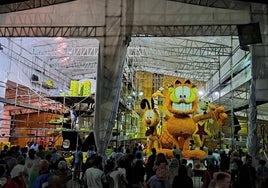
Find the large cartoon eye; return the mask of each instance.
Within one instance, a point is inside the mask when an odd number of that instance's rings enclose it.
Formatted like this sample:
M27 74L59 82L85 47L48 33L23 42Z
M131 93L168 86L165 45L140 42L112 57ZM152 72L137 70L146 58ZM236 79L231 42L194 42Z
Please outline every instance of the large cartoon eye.
M184 86L182 87L182 91L183 95L182 93L183 97L184 98L190 98L190 93L191 95L190 88L186 86Z
M183 93L183 88L184 87L180 86L176 88L175 93L176 98L180 98L178 99L182 98L184 94Z

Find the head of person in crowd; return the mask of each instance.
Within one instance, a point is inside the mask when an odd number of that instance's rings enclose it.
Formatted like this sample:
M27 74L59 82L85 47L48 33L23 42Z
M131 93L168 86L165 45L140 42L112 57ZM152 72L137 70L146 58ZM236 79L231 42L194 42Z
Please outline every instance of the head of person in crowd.
M39 174L44 174L49 172L49 162L46 160L40 160L39 163Z
M135 159L142 160L143 158L143 157L141 153L139 151L138 153L136 153L135 157L137 158Z
M162 163L164 163L168 164L168 162L164 153L158 153L156 157L156 159L155 164L158 165Z
M213 174L213 178L215 181L215 188L229 188L231 183L231 175L229 173L225 172L216 172Z
M103 169L102 164L102 157L100 156L96 156L94 157L93 166L102 170Z
M68 170L67 169L68 167L66 161L61 160L58 164L58 169L62 171Z
M57 175L53 175L48 181L48 188L66 188L66 184L64 182L62 178L59 178L61 177Z
M247 154L245 164L249 166L252 166L252 158L249 154L248 156Z
M187 164L187 160L186 159L182 159L181 164L186 166Z
M184 165L180 165L178 169L178 175L182 177L187 177L187 167Z
M17 164L25 165L25 157L21 155L17 157Z
M262 159L259 160L259 165L264 166L266 165L266 161Z
M77 151L80 151L82 148L82 146L80 145L77 146Z
M30 149L28 153L28 155L30 159L34 159L35 157L36 151L34 149Z

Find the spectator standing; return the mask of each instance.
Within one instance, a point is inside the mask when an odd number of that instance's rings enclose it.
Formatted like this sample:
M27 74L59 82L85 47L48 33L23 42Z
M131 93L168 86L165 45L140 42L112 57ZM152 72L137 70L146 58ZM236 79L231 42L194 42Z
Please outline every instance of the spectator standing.
M87 153L87 158L90 158L94 156L96 152L95 151L95 147L96 146L93 145L89 146Z
M55 148L53 148L50 160L51 164L53 169L57 169L57 163L60 159L61 158L60 154L59 154L57 149Z
M10 177L18 183L21 187L25 188L26 186L26 180L28 176L26 167L25 166L25 159L22 155L17 157L17 165L11 170Z
M132 171L132 179L131 184L132 182L132 188L141 188L143 187L145 171L144 162L142 156L142 155L139 151L137 154L136 152L136 157L133 162Z
M187 169L187 174L191 179L194 175L193 168L193 164L192 163L188 163L190 164L186 165Z
M217 166L218 166L216 157L214 156L212 151L210 150L209 149L208 154L204 160L204 163L207 169L209 165L212 164L216 167Z
M124 166L126 170L126 177L129 185L132 185L132 181L133 177L134 176L138 173L134 171L133 170L133 166L135 157L132 153L128 153L127 155L126 153L125 160L124 159L125 163Z
M181 165L178 170L178 175L175 176L172 184L172 188L182 187L185 188L193 188L193 182L192 178L187 175L187 167L185 165Z
M229 158L224 150L222 150L220 154L220 163L219 168L220 166L220 171L227 172L229 170L230 162L230 158Z
M210 163L206 171L205 171L201 180L203 183L201 187L202 188L208 188L210 183L213 178L213 175L215 171L215 165L211 163Z
M209 188L230 188L231 184L231 175L229 173L225 172L215 172L213 175L213 179L210 183Z
M254 167L252 165L252 157L248 155L246 156L246 160L245 162L239 170L238 175L238 187L241 188L254 188L256 187L255 183L256 177L256 171Z
M256 168L256 173L257 183L256 181L257 185L257 188L261 188L262 185L268 177L268 167L266 165L266 161L262 159L260 161L259 159L259 164Z
M49 172L49 161L45 160L40 160L39 163L39 176L34 180L33 185L32 187L35 188L43 188L48 186L48 183L50 179L53 175L53 174Z
M93 166L87 169L85 172L83 179L87 187L88 188L103 188L103 184L106 184L107 181L106 178L104 171L102 169L102 157L98 156L95 156L93 163Z
M171 185L173 182L174 177L178 175L178 172L180 164L179 160L175 157L171 159L169 165L169 180Z
M71 184L70 181L72 178L72 173L70 169L68 167L66 161L62 160L60 161L59 161L58 165L58 169L54 171L54 174L58 177L59 177L61 183L65 185L63 186L70 187L72 186L68 184Z
M170 187L169 176L169 169L168 162L165 155L162 153L158 153L155 161L153 169L155 170L156 174L153 176L148 180L148 184L150 188L159 188L163 187L164 188L168 188Z
M145 166L146 176L146 182L148 181L151 176L155 175L155 171L153 169L154 164L156 157L156 149L154 148L151 149L152 153L148 158L147 162Z
M77 149L74 155L74 180L80 181L78 180L80 180L80 174L82 170L83 160L83 156L82 147L83 146L79 145L78 144Z
M232 185L235 185L237 180L238 171L239 163L241 163L242 162L239 156L238 150L237 152L236 150L232 152L230 158L230 167L231 177Z
M1 150L1 155L4 156L5 156L7 152L9 149L8 145L4 145L2 152Z
M3 188L21 188L16 182L9 177L5 175L6 171L6 169L4 165L0 165L0 182L1 186L0 187Z
M26 182L27 186L27 188L31 188L33 182L36 178L38 176L39 164L40 158L35 155L36 153L34 149L30 149L28 153L28 156L25 161L25 166L27 170L27 174L29 175Z
M70 113L71 125L71 129L75 129L76 122L77 120L77 116L76 112L75 107L73 107L70 109Z
M110 174L111 178L112 177L114 181L114 188L118 188L127 187L127 186L129 182L127 180L126 176L126 172L125 165L126 163L124 159L120 159L117 161L117 165L116 170L112 171Z
M35 149L33 150L38 151L38 144L37 143L33 143L30 147L30 149Z

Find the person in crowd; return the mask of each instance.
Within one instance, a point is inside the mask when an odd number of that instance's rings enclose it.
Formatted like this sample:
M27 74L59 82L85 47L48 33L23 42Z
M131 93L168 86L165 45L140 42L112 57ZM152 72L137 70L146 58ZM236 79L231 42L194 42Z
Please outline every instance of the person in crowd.
M236 183L236 181L238 173L238 169L239 161L241 161L242 162L239 156L238 150L237 152L236 150L232 152L230 156L230 164L231 180L233 185L237 184Z
M138 149L139 145L139 143L135 143L132 151L133 155L135 156L136 153Z
M6 155L7 151L9 151L9 149L8 145L4 145L2 152L1 150L1 155L4 156Z
M26 187L26 180L28 176L26 167L25 166L25 159L22 155L17 157L17 165L11 170L10 177L21 185L21 186Z
M146 165L145 163L146 178L146 183L154 174L155 176L155 171L153 169L154 164L156 157L156 149L154 148L151 149L152 153L148 158Z
M266 161L262 159L260 159L259 162L258 166L256 168L256 178L257 188L261 188L262 186L262 185L268 177L268 167L266 165Z
M170 161L169 166L169 180L171 185L173 182L174 177L178 175L178 172L180 164L179 160L174 156Z
M123 145L119 146L115 155L116 156L114 156L116 161L125 155L123 152L123 146L121 146Z
M60 162L59 160L58 166L58 170L57 168L54 172L55 175L61 179L61 181L60 182L65 185L65 186L69 187L71 187L66 185L68 185L71 183L69 182L72 178L72 173L70 169L69 169L66 161L62 160Z
M75 107L73 107L70 109L70 113L71 125L71 129L75 129L77 119L77 115L76 112Z
M107 183L108 184L104 185L104 188L114 188L114 181L112 177L111 178L110 173L114 170L115 166L115 161L112 159L108 159L106 164L104 168L104 172L106 177Z
M116 166L115 170L113 170L110 174L110 175L113 179L114 183L114 188L117 188L128 187L129 182L127 180L126 175L126 171L125 167L126 163L124 159L123 160L122 158L118 160Z
M90 158L94 156L96 152L95 151L95 146L94 145L90 145L87 152L87 158Z
M6 170L7 170L4 165L1 164L0 167L0 187L3 188L24 188L20 186L19 186L13 179L8 176L6 176Z
M51 179L53 175L54 174L50 173L49 168L49 161L45 160L40 160L39 163L39 174L37 178L33 181L33 186L31 187L36 188L43 188L48 186L48 181L49 183L50 177Z
M56 169L57 167L57 163L61 157L61 155L59 154L57 149L55 147L54 149L53 147L51 156L50 161L51 165L53 169Z
M16 145L15 148L15 156L17 157L21 155L22 155L21 147L18 145Z
M6 172L7 176L8 174L9 176L11 171L17 163L16 154L14 151L14 147L11 151L11 149L7 151L7 152L4 158L3 159L6 163L7 165Z
M226 153L225 150L222 150L220 153L220 161L219 170L225 172L229 171L230 161L230 159Z
M180 165L178 169L178 175L175 176L173 181L172 184L172 188L182 187L185 188L193 188L193 182L192 178L187 175L187 169L186 165Z
M248 155L246 156L246 160L245 162L239 170L238 175L238 181L237 183L239 188L254 188L256 187L255 183L256 177L256 171L254 167L252 165L252 157Z
M38 151L38 144L37 143L33 143L30 147L30 149L35 149L33 150Z
M38 145L38 149L36 153L37 156L41 158L39 159L45 159L45 149L43 145Z
M209 188L230 188L231 184L231 175L229 173L225 172L215 172L213 175L213 179L210 183Z
M36 178L38 176L39 164L40 158L34 154L36 154L36 153L34 149L30 149L28 153L28 156L25 161L25 166L27 170L28 177L26 181L27 187L27 188L31 188L33 182Z
M41 137L41 138L38 145L40 146L40 144L45 151L46 145L46 139L43 137Z
M47 188L67 188L66 184L61 177L57 175L53 175L50 179L49 177L48 184Z
M22 149L21 147L21 155L24 156L25 160L28 156L28 148L27 147L23 147Z
M87 169L85 172L83 179L85 183L85 185L89 188L103 188L103 185L107 183L106 177L104 171L102 169L102 157L100 156L95 156L94 159L93 166Z
M267 177L263 183L262 182L261 188L267 188L268 186L268 179Z
M128 153L128 155L127 153L124 160L125 162L124 166L126 170L126 177L129 185L133 185L132 184L133 175L134 177L137 173L133 171L133 166L135 157L132 153Z
M208 188L210 183L213 178L213 174L215 173L215 165L211 163L210 163L206 171L205 171L201 180L203 182L201 188Z
M204 160L205 167L208 168L209 165L212 164L215 166L218 166L217 162L218 162L215 156L214 156L212 151L210 150L209 149L208 154Z
M141 144L138 146L137 152L136 150L135 155L136 157L137 153L140 153L143 159L143 148Z
M79 145L78 144L76 152L74 154L74 180L75 180L79 181L80 179L80 175L82 170L83 160L83 156L82 147L83 146Z
M131 184L132 188L142 188L144 183L145 170L143 158L142 154L139 152L137 152L136 155L136 157L133 162L132 169L132 179Z
M158 153L156 159L154 163L154 165L153 169L155 170L156 174L149 179L147 183L148 184L150 188L158 188L163 187L168 188L170 187L169 176L169 165L165 155L162 153Z
M114 146L113 150L109 156L108 159L115 159L117 152L117 148L115 147Z
M193 163L190 162L190 163L186 165L187 169L187 175L192 178L194 176L193 167Z

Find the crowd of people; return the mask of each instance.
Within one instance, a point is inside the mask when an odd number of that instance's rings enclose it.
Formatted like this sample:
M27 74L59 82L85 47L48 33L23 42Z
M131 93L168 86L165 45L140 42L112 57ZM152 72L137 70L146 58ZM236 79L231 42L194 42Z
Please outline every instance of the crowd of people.
M132 150L126 149L123 153L120 147L116 149L105 159L96 152L94 146L89 146L85 160L81 146L77 146L76 150L73 154L73 159L70 163L55 149L50 152L46 152L40 144L38 148L32 147L21 148L18 146L13 146L9 148L5 146L0 155L0 187L3 188L57 188L127 188L176 188L180 187L187 188L193 188L195 175L194 164L182 158L180 150L174 149L174 157L169 159L162 153L157 153L156 149L152 148L151 154L147 157L145 157L141 146L135 145ZM202 172L200 185L201 188L261 188L268 187L268 170L265 160L260 160L256 168L252 164L252 157L248 155L242 156L236 150L227 154L224 152L220 152L220 158L216 159L210 153L203 162L207 168Z
M262 159L259 159L259 164L253 166L253 158L249 155L237 150L231 151L227 153L223 150L220 154L219 160L210 153L205 160L206 166L207 168L203 175L202 179L203 185L202 183L202 188L215 188L213 187L227 188L231 187L232 188L263 188L268 187L268 168L266 165L266 160Z

